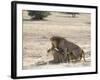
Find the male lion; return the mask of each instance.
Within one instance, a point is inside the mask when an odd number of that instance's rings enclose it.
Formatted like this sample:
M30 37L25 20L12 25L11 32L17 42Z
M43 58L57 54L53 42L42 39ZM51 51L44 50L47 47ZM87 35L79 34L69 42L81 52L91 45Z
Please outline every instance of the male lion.
M85 58L85 54L83 50L77 45L72 42L71 42L67 40L62 37L58 36L54 36L50 38L50 39L52 46L48 51L49 53L49 51L54 49L54 50L58 51L59 54L63 54L66 55L67 53L67 58L69 63L71 59L75 59L77 61L82 59L83 56L84 61L86 61Z

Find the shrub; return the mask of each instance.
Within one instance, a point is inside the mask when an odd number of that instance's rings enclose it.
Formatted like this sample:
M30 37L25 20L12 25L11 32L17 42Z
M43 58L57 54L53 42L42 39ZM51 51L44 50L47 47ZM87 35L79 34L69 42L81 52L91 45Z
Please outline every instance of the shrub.
M28 15L32 17L30 18L33 20L42 20L49 15L50 15L50 12L44 11L28 11Z

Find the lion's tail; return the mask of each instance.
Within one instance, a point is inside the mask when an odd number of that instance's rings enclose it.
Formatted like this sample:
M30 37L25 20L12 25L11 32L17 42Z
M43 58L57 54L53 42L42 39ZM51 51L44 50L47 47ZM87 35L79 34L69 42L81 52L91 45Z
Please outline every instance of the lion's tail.
M86 62L85 55L85 53L82 49L82 57L85 62Z

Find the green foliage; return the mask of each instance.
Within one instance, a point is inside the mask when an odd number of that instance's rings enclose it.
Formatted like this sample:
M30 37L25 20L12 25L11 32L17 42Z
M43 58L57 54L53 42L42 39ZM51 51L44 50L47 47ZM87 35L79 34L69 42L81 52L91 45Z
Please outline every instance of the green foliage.
M50 15L50 12L44 11L28 11L28 15L32 17L30 18L33 20L42 20L49 15Z

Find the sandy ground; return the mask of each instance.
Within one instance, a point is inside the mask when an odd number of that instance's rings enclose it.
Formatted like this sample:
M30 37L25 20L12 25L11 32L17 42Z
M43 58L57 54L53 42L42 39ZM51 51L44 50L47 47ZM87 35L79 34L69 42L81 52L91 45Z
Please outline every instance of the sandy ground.
M48 16L45 20L41 21L31 21L29 16L27 16L27 12L24 11L23 14L23 64L22 68L26 70L27 69L37 69L58 68L75 67L81 67L90 66L91 61L90 42L91 44L90 39L91 38L90 31L90 14L82 14L82 13L76 16L76 18L72 18L70 14L66 14L54 12L50 13L53 15ZM36 65L39 61L49 61L53 59L52 55L50 53L48 57L46 52L51 46L49 39L51 37L55 35L61 36L75 43L81 47L84 51L86 55L85 55L87 62L82 61L77 63L68 63L52 64Z

